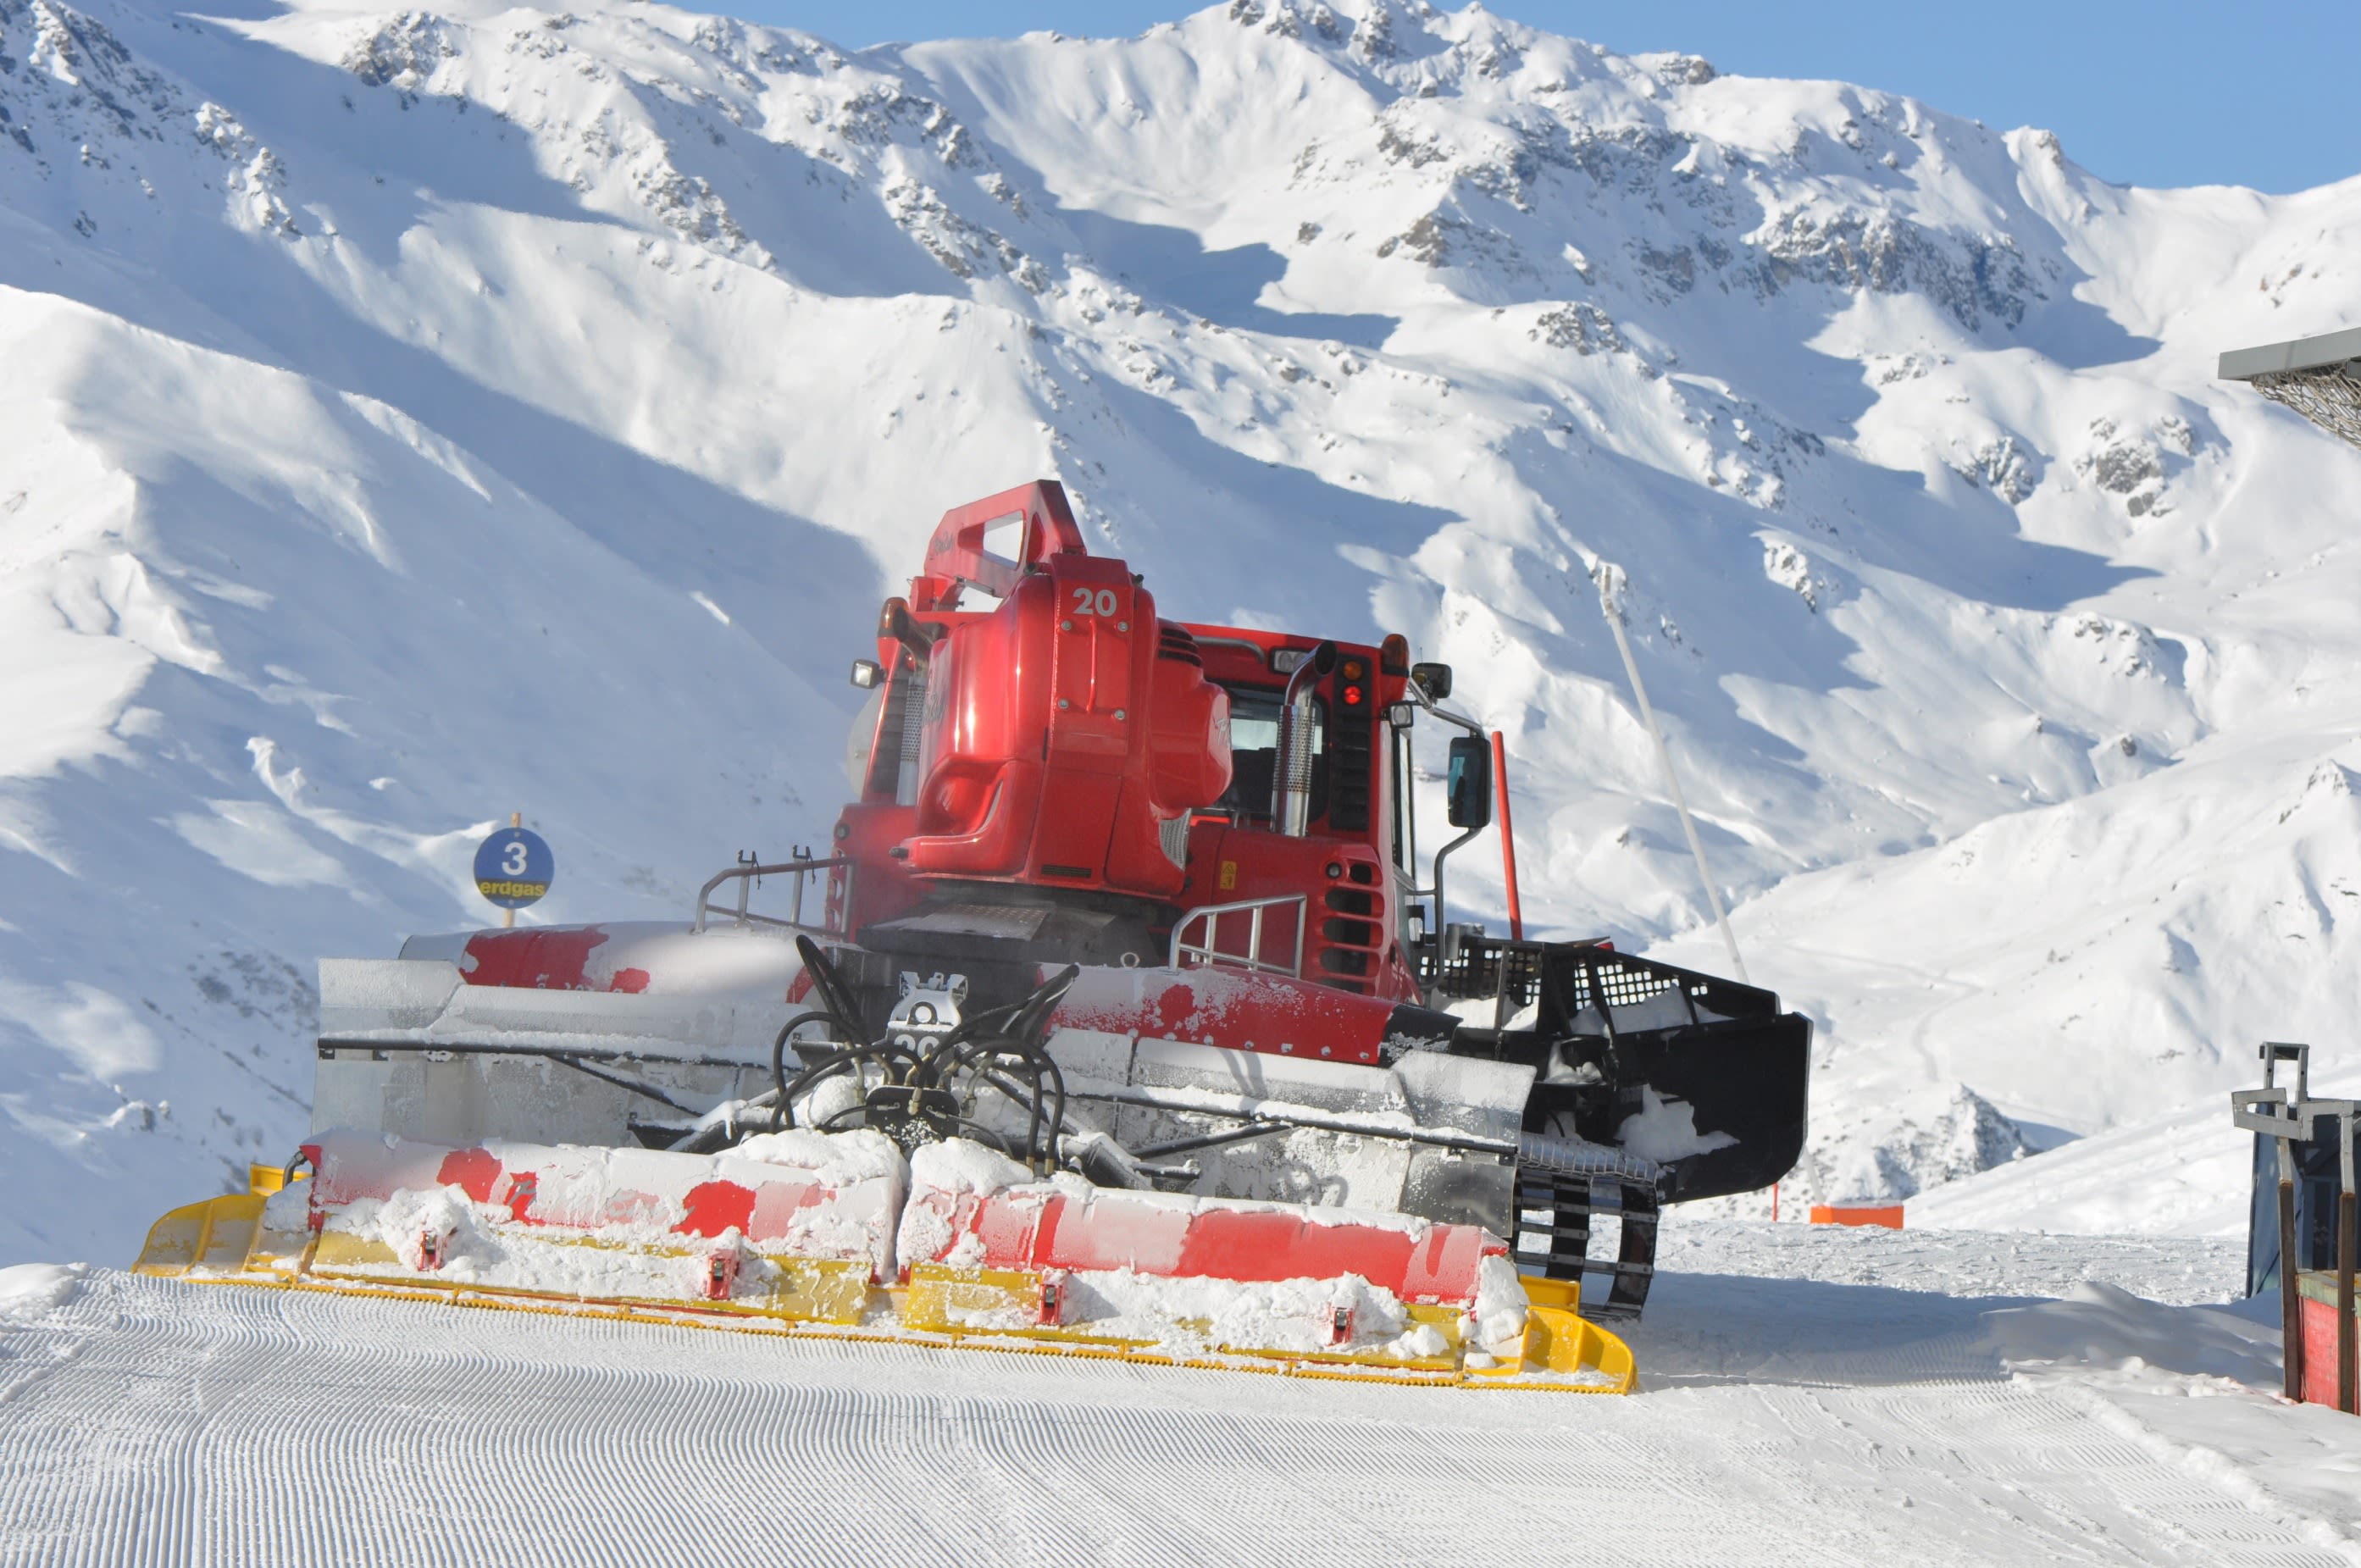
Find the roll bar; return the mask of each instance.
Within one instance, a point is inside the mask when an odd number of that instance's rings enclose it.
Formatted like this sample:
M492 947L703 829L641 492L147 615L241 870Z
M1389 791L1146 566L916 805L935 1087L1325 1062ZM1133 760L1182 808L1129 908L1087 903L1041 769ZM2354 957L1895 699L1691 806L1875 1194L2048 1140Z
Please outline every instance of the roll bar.
M1054 480L1040 480L951 509L943 515L928 546L923 569L911 584L911 608L919 611L956 609L962 588L971 587L1005 599L1027 569L1045 563L1054 554L1089 554L1062 485ZM987 552L983 542L991 527L1013 517L1023 519L1023 537L1015 561Z

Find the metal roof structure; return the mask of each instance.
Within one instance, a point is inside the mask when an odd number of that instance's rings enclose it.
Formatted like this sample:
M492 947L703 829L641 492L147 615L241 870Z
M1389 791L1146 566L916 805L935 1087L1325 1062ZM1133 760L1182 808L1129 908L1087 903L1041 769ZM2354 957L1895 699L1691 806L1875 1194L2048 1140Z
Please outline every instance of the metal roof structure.
M2247 381L2257 392L2297 411L2316 424L2356 446L2361 446L2361 327L2313 337L2224 353L2217 371L2221 378Z

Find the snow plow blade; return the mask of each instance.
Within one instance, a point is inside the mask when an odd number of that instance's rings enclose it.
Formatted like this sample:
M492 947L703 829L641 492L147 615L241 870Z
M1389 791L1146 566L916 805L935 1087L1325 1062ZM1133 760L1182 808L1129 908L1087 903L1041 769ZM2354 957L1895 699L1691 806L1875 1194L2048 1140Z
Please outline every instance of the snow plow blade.
M1621 1340L1578 1316L1572 1282L1521 1278L1527 1299L1521 1354L1484 1362L1446 1330L1458 1315L1454 1309L1408 1303L1405 1315L1412 1326L1442 1332L1448 1349L1430 1356L1395 1350L1278 1348L1216 1342L1217 1320L1209 1313L1171 1319L1180 1343L1127 1336L1102 1323L1055 1321L1066 1283L1054 1272L950 1268L923 1265L913 1269L901 1322L913 1335L928 1334L965 1348L1099 1356L1155 1365L1193 1366L1410 1384L1537 1388L1565 1392L1620 1395L1633 1392L1637 1376L1631 1353ZM1303 1314L1305 1324L1317 1330L1317 1315Z
M342 1130L314 1135L302 1150L313 1174L274 1193L236 1195L171 1212L153 1228L135 1271L198 1279L224 1278L507 1305L544 1303L558 1310L682 1311L849 1325L860 1323L890 1253L906 1183L901 1156L880 1134L774 1134L746 1153L710 1157L498 1142L467 1150Z
M1573 1283L1517 1277L1503 1242L1480 1228L1330 1209L1098 1189L1071 1175L1038 1182L1025 1168L971 1143L924 1146L911 1162L877 1133L774 1135L723 1156L499 1143L464 1149L347 1131L316 1135L303 1146L313 1177L286 1184L258 1168L255 1190L172 1210L153 1226L134 1271L184 1279L915 1343L1412 1383L1625 1394L1635 1381L1629 1348L1580 1317Z

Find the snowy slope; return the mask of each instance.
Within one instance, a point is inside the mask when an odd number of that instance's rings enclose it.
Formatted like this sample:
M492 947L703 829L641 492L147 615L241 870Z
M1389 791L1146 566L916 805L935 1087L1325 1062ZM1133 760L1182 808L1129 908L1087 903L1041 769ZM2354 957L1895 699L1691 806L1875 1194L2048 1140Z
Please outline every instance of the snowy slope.
M1928 1237L1675 1222L1651 1319L1633 1337L1645 1381L1636 1398L1397 1387L546 1318L21 1267L0 1273L0 1342L11 1420L0 1424L0 1559L62 1563L1458 1563L1531 1557L1537 1542L1579 1539L1582 1555L1629 1564L2339 1564L2361 1560L2352 1418L2275 1401L2275 1328L2218 1300L2224 1249L2191 1240L2092 1247L2040 1238Z
M311 960L482 918L464 870L480 828L518 808L558 847L559 887L534 917L672 914L734 851L818 841L838 800L844 663L944 506L1045 473L1068 481L1099 544L1147 573L1168 613L1411 638L1512 743L1528 913L1719 968L1692 873L1600 617L1593 572L1610 563L1755 974L1821 1019L1820 1145L1795 1190L1902 1192L2061 1136L2166 1113L2248 1077L2252 1039L2335 1036L2355 1011L2356 559L2346 534L2361 456L2210 375L2220 348L2352 324L2361 181L2293 196L2108 187L2037 130L2002 134L1855 86L1725 78L1687 56L1622 58L1492 17L1386 0L1244 0L1126 41L1031 38L867 50L655 6L419 11L0 0L0 1178L45 1197L0 1219L0 1256L125 1255L147 1217L249 1157L279 1158L305 1117Z

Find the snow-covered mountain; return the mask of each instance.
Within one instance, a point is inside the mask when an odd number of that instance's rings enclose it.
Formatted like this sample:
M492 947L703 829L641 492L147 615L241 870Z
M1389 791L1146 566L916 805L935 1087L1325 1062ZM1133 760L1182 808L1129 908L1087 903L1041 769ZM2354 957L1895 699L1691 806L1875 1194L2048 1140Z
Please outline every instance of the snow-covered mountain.
M1609 566L1753 975L1820 1018L1819 1143L1789 1193L1902 1192L2073 1135L2164 1114L2250 1076L2253 1040L2310 1036L2334 1067L2360 1003L2361 563L2349 536L2361 456L2211 373L2220 349L2361 322L2361 180L2295 196L2108 186L2038 129L2003 134L1856 86L1728 78L1691 56L1630 56L1413 0L1241 0L1133 39L939 43L848 52L805 35L624 1L561 13L461 4L437 11L0 0L0 1257L126 1255L144 1222L305 1124L311 961L483 919L466 872L475 839L514 808L557 847L558 889L533 917L674 915L733 852L819 841L840 797L845 664L945 506L1045 474L1065 479L1095 542L1147 574L1168 613L1410 639L1460 669L1464 702L1510 737L1528 916L1725 968L1598 604ZM1475 866L1455 881L1480 907L1499 887Z

